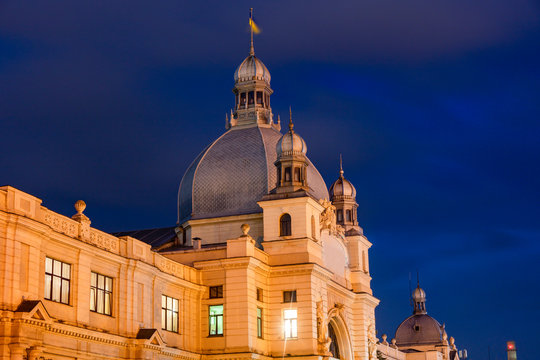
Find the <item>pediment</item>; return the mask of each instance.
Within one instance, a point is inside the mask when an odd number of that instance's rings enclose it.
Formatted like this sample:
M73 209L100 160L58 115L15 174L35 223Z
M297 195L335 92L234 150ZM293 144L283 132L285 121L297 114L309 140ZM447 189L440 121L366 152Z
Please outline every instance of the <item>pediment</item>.
M136 337L141 343L151 345L157 346L161 347L166 345L166 344L163 338L157 329L151 328L150 329L146 328L141 328L138 332Z
M19 305L15 312L16 316L20 318L27 319L37 320L47 322L52 322L52 319L41 300L23 300Z

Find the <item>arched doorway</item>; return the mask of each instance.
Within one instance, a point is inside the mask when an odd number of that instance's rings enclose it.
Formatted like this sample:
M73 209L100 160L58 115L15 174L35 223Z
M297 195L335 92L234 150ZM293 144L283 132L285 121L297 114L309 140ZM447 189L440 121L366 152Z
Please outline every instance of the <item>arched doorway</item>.
M352 347L348 330L346 325L342 317L335 313L330 315L334 315L329 319L328 324L328 337L332 340L330 345L329 350L334 358L342 360L354 360L353 356Z

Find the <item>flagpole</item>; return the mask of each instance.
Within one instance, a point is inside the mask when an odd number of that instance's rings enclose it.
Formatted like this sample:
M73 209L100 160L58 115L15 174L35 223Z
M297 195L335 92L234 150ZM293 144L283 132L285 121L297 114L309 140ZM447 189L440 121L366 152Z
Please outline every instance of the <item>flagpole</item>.
M250 21L249 26L250 24L251 39L250 52L250 56L254 56L254 52L253 35L253 18L252 14L253 12L253 8L250 8Z

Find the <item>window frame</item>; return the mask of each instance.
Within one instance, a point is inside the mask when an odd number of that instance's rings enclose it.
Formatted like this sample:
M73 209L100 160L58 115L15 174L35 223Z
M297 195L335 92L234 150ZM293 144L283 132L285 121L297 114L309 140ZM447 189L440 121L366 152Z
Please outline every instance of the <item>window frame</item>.
M210 286L209 289L209 299L216 299L223 298L223 285L217 285L215 286Z
M256 321L257 325L257 338L262 339L263 339L264 334L263 329L263 311L262 307L257 307L257 317Z
M216 304L214 305L208 305L208 331L209 337L218 337L223 336L224 332L224 308L223 304ZM221 314L211 314L211 310L215 307L221 307ZM212 319L215 319L215 333L212 333ZM221 318L221 334L219 331L219 321Z
M296 309L284 309L283 312L283 331L284 339L297 339L298 337L298 310ZM295 317L287 317L287 312L293 312L295 313ZM287 333L288 329L290 332L290 334ZM287 324L290 324L288 328Z
M48 256L46 256L45 265L44 299L55 302L67 305L70 305L71 289L71 278L72 264L67 263ZM56 301L54 293L55 295L54 289L55 279L59 279L59 299ZM67 298L64 302L64 294L63 290L65 282L67 282ZM59 275L55 273L55 266L56 262L60 264L60 271ZM51 269L48 273L47 267L47 263L49 259L51 262ZM64 266L69 267L67 277L64 272ZM46 280L50 278L49 282Z
M113 308L113 297L114 283L113 278L93 271L91 272L90 295L90 311L103 315L112 316ZM105 309L107 294L109 301L109 312L107 313ZM103 310L99 312L98 300L103 300L102 308ZM101 276L103 279L103 288L99 288L99 280ZM93 285L93 277L94 273L96 276L96 283L97 284ZM110 280L110 290L107 290L108 284L107 280ZM93 304L95 309L92 309L92 297L94 298ZM101 291L103 295L101 299L99 295Z
M164 294L162 294L162 298L161 309L162 309L161 316L162 322L161 326L162 330L164 330L175 333L179 334L179 323L180 325L179 316L179 299L174 298ZM169 312L171 315L171 320L170 325L168 321L169 317ZM170 298L172 307L169 309L169 300ZM175 313L176 315L176 323L175 325L174 318ZM175 302L176 304L176 311L174 307Z
M297 301L297 291L295 290L286 290L284 291L283 292L283 303L296 303ZM289 297L289 299L287 302L287 297Z
M290 214L289 213L285 213L280 216L279 221L279 232L281 237L287 236L291 236L292 234L292 218Z

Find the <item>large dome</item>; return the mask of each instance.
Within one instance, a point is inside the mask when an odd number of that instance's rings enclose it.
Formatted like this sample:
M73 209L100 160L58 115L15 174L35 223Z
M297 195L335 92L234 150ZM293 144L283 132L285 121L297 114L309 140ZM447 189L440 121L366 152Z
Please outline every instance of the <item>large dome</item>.
M445 328L439 324L437 320L426 314L416 314L409 317L401 323L396 331L395 338L398 346L422 345L433 344L438 344L442 342L442 336Z
M178 200L178 219L180 224L189 219L211 218L263 212L257 204L268 192L276 186L277 171L274 163L277 159L276 146L282 135L279 131L269 127L254 126L245 128L233 127L206 148L193 162L183 176L179 189ZM327 187L322 177L313 164L308 160L307 182L314 196L320 199L328 197Z

